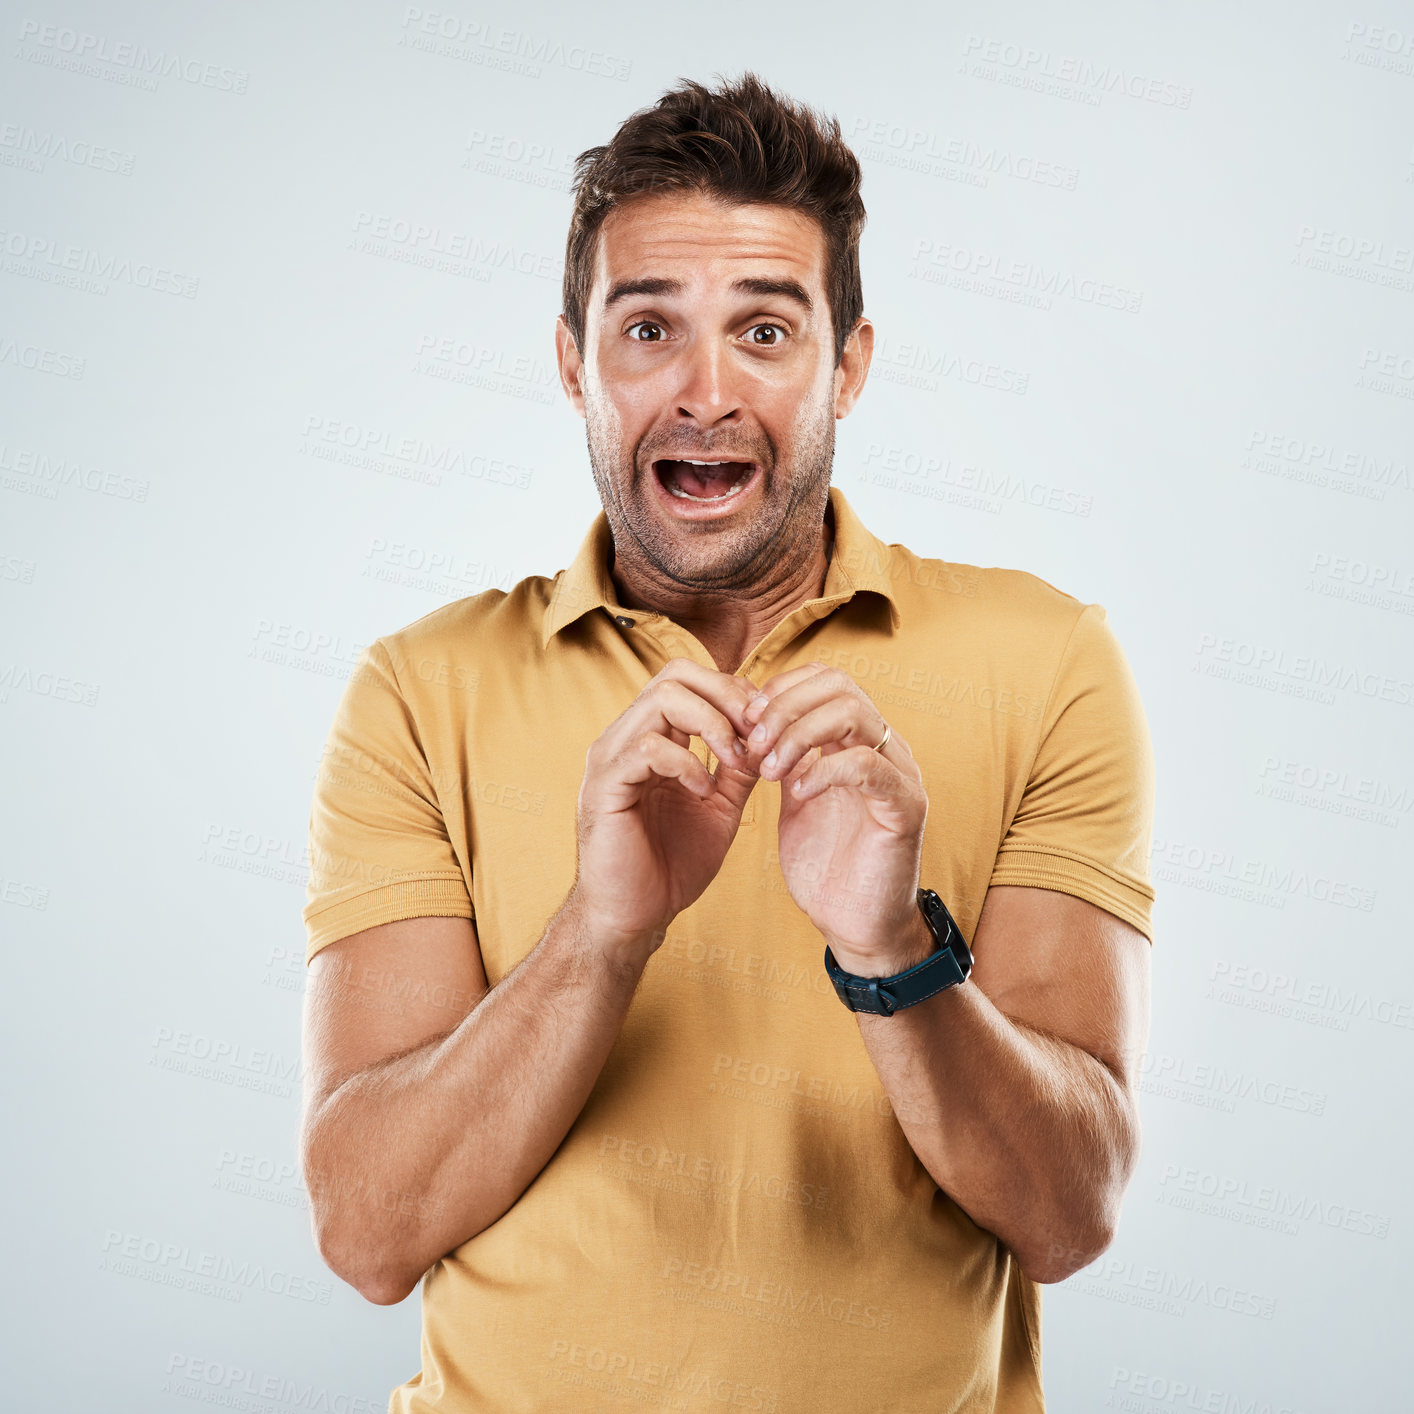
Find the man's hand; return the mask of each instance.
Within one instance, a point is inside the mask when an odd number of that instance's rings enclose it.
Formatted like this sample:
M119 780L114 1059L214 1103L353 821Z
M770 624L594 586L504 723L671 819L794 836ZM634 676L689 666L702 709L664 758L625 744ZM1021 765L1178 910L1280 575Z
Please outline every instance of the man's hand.
M781 781L778 855L790 895L822 933L843 969L863 975L890 975L924 959L934 946L916 904L923 830L928 804L921 773L906 742L893 730L883 751L875 751L888 726L864 690L843 671L812 662L769 679L745 715L756 726L747 741L762 778Z
M638 964L661 943L668 924L703 893L720 869L758 774L740 744L749 729L744 706L756 690L750 681L711 669L686 658L673 658L648 682L631 705L590 746L578 799L578 868L568 904L590 935ZM719 760L714 775L687 748L692 736L703 738Z

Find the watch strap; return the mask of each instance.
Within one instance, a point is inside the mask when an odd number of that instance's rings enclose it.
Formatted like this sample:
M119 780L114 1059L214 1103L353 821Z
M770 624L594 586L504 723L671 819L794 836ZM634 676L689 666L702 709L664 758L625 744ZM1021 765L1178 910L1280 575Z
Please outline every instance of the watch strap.
M842 1003L851 1011L887 1015L909 1007L967 979L974 959L956 923L936 892L926 889L918 889L918 904L938 945L937 950L922 961L894 976L869 978L848 974L839 967L830 948L825 949L826 970Z

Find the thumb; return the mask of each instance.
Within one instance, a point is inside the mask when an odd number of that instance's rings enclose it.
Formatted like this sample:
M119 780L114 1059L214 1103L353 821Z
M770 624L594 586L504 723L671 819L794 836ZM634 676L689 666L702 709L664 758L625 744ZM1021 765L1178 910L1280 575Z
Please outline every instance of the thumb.
M758 772L714 757L714 766L711 772L716 783L718 793L740 812L760 778Z

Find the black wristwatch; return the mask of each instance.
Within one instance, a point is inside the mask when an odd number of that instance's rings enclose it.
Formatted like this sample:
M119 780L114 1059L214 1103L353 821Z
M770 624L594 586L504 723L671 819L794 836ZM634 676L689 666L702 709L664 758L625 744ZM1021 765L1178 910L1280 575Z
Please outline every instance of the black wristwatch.
M868 978L848 974L839 967L829 947L824 950L825 966L839 998L850 1011L888 1016L966 980L973 966L972 954L955 921L937 893L930 889L919 888L917 892L918 905L937 944L937 950L921 962L894 976Z

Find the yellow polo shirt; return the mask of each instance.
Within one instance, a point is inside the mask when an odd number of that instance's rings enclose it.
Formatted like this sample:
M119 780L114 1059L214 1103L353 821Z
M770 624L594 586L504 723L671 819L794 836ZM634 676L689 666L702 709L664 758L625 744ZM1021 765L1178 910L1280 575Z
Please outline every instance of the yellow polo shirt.
M822 965L823 941L785 889L776 852L779 784L759 781L720 873L650 958L615 1045L581 1114L543 1171L504 1217L438 1261L422 1280L422 1368L391 1394L393 1414L648 1409L848 1414L861 1411L1041 1411L1039 1293L1005 1248L935 1186L894 1119L853 1017L835 996ZM716 666L693 635L660 613L620 607L608 569L610 530L601 510L568 570L456 601L369 645L342 698L319 771L311 820L307 953L373 925L422 915L474 917L492 987L536 944L575 878L577 797L588 747L672 656ZM1132 673L1099 605L1085 605L1029 573L929 559L871 535L835 486L829 490L836 540L822 596L795 609L754 649L739 671L755 681L815 660L846 669L911 745L930 798L920 882L939 891L970 940L990 884L1041 886L1089 899L1152 937L1148 868L1154 777L1147 725Z

